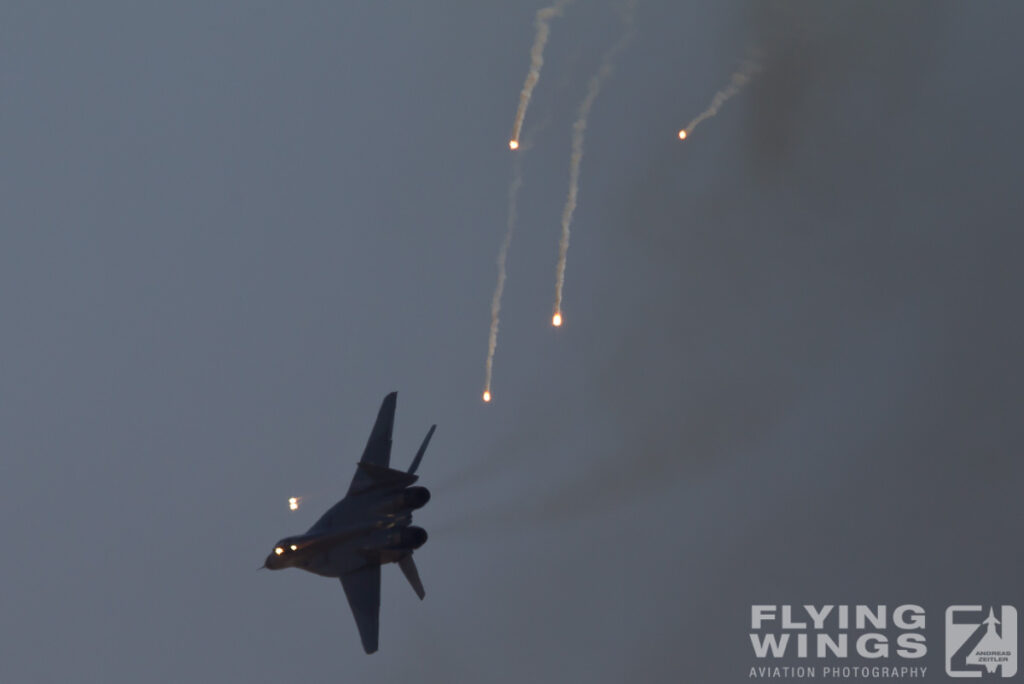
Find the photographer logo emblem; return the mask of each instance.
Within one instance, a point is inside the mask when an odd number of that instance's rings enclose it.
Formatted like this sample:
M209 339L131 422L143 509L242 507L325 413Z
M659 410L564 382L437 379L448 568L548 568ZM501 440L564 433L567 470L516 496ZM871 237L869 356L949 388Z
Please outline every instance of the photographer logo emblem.
M946 673L952 677L993 678L1010 678L1018 672L1018 616L1015 607L1007 605L999 606L959 605L946 608Z

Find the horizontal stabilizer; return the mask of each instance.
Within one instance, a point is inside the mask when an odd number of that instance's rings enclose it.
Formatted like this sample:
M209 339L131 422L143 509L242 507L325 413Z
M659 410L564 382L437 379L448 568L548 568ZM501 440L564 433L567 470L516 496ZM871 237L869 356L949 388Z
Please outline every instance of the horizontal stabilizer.
M412 463L408 471L409 474L414 474L419 465L436 428L436 424L431 426L420 447L416 454Z
M418 571L411 553L405 556L399 561L399 565L403 573L413 588L417 595L422 600L425 596L425 591L419 576Z

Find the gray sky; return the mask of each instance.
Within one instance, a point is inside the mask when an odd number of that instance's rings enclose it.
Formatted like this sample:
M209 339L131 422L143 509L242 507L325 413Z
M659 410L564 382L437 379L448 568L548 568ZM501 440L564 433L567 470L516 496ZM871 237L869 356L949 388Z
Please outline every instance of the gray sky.
M591 112L565 287L565 327L550 329L560 211L567 187L570 126L589 77L620 30L614 2L578 2L555 24L525 129L537 131L527 158L489 406L480 403L495 255L503 233L510 162L507 144L539 3L6 3L0 11L0 502L6 554L0 603L0 682L285 681L299 675L322 681L587 681L745 681L750 603L919 603L929 608L929 667L941 670L941 610L953 602L1024 603L1020 584L1023 465L1022 178L1020 3L638 3L635 36ZM255 572L274 540L304 529L345 490L381 398L399 389L394 462L405 465L431 422L440 426L420 472L435 496L417 518L432 534L417 556L428 597L420 604L395 568L385 568L380 653L365 657L338 582L298 572ZM755 50L764 71L683 144L674 137ZM298 513L285 510L291 494L308 496Z

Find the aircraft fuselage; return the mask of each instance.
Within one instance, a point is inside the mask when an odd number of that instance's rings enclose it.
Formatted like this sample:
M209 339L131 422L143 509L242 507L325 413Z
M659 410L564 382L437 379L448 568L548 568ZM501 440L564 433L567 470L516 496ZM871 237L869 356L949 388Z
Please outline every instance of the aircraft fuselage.
M265 567L273 570L294 567L327 577L340 577L372 563L398 562L404 554L421 546L426 541L427 533L421 528L412 526L412 511L425 505L430 500L430 492L424 487L418 486L395 490L383 489L342 499L333 506L304 534L280 540L265 561Z

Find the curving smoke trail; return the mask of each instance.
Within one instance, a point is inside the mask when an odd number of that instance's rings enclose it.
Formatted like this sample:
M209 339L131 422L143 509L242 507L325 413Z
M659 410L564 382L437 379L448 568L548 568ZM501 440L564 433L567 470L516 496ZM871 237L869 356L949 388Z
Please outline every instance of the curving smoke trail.
M679 138L684 139L689 136L697 125L703 121L716 115L721 106L729 99L738 93L761 68L755 60L746 60L738 71L733 74L727 87L715 94L709 107L695 118L683 129L679 133Z
M530 67L520 94L519 102L513 125L512 136L509 144L511 149L516 150L519 146L519 140L524 119L533 91L540 77L540 73L543 62L543 52L550 33L550 19L561 15L564 9L572 0L557 0L553 5L538 10L535 18L536 32L534 41L530 53Z
M512 178L508 193L508 211L506 232L500 247L497 259L498 275L491 305L491 320L485 369L485 387L483 396L484 402L489 402L491 398L491 387L494 355L496 348L499 323L499 317L504 286L507 276L506 269L507 255L514 233L517 217L517 201L519 192L522 185L522 155L516 155L512 169Z
M614 59L626 46L633 36L633 14L636 2L632 0L626 4L623 19L625 30L623 35L605 54L598 70L590 79L586 95L579 108L577 118L572 127L572 149L570 163L570 178L568 195L562 213L561 224L562 228L556 272L556 288L554 310L552 321L553 325L560 326L562 322L561 308L567 255L570 238L570 228L573 214L577 204L580 168L583 152L584 137L590 110L605 81L611 73Z

